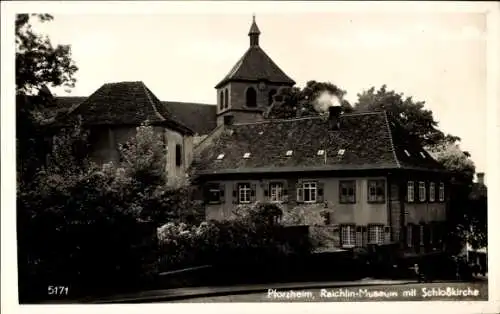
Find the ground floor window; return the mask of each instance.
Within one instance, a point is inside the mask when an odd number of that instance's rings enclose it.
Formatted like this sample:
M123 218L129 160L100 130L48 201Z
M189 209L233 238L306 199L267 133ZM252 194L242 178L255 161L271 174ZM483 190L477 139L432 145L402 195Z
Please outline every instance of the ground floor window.
M354 247L355 245L355 227L352 225L345 225L341 226L341 243L343 247Z
M317 201L318 191L318 187L316 182L304 182L300 184L299 185L297 191L297 201L308 203L314 203Z
M368 240L370 244L383 244L384 242L384 226L380 225L369 225L368 228Z
M408 248L413 246L413 229L411 224L408 224L406 227L406 240Z

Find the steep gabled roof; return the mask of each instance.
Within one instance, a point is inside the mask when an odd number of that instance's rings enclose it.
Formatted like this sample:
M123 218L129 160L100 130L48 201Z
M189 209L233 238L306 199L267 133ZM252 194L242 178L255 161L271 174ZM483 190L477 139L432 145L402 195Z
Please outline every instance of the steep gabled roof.
M162 101L162 102L172 114L174 118L188 127L193 130L196 134L203 135L210 133L217 126L216 117L216 105L193 103Z
M340 130L333 129L328 122L319 117L312 117L288 120L267 121L249 124L236 124L227 128L218 139L214 140L212 145L203 150L195 159L193 170L199 174L278 172L344 170L401 169L444 170L430 155L425 153L425 158L420 154L421 148L412 141L404 139L404 133L393 125L385 112L364 113L346 114L340 118ZM243 158L245 153L250 153L249 158ZM323 150L324 154L318 154L318 150ZM223 153L222 159L216 158ZM405 148L411 156L405 153ZM287 156L288 151L292 152Z
M254 81L265 80L275 83L294 85L295 81L293 80L281 70L278 66L265 52L260 46L250 46L249 48L233 67L229 73L214 87L217 88L232 80Z
M120 82L116 83L106 83L91 95L78 104L71 108L66 115L60 118L58 122L63 124L69 119L80 116L85 125L139 125L147 121L152 124L158 124L167 125L172 128L183 133L190 134L194 132L180 122L175 120L165 105L161 103L155 95L147 88L143 82Z

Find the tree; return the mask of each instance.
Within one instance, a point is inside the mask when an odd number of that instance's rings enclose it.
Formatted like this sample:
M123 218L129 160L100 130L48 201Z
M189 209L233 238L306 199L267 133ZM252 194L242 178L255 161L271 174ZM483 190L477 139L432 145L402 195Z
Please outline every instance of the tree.
M16 131L18 163L18 181L30 181L32 176L44 161L46 155L50 149L47 140L49 136L43 122L48 118L44 114L45 110L54 100L47 86L64 86L69 88L73 87L76 81L74 76L78 69L72 59L70 46L66 45L53 46L48 37L35 33L31 24L31 18L36 18L43 22L51 21L53 17L47 14L17 14L15 23L16 51Z
M388 90L385 84L377 90L373 87L358 94L358 99L354 106L354 110L359 112L366 111L386 110L403 126L410 135L415 137L424 147L428 147L445 143L455 143L461 140L459 137L444 133L438 129L438 122L434 119L432 111L424 108L425 101L416 101L411 97L404 98L403 93L398 93L392 90Z
M299 117L316 116L321 114L327 111L327 107L333 105L341 105L345 112L352 112L352 107L348 101L342 98L346 92L330 82L324 82L308 81L305 87L301 89L297 87L284 87L280 88L275 96L275 100L265 114L266 118L273 119L287 119Z

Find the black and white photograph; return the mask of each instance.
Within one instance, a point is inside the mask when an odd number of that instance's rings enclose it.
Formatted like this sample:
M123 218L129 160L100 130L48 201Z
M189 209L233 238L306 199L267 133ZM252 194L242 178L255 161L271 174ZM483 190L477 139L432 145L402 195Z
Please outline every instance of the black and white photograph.
M238 303L287 303L288 311L300 311L292 304L353 304L369 306L397 301L400 311L415 311L422 304L457 305L464 300L479 313L499 312L498 291L493 287L496 263L490 250L495 230L493 194L498 188L497 149L500 124L495 108L498 78L498 20L500 5L494 2L403 3L393 2L290 2L172 1L50 2L2 1L2 311L7 311L4 293L9 295L9 308L44 307L120 305L140 309L143 304L182 305Z

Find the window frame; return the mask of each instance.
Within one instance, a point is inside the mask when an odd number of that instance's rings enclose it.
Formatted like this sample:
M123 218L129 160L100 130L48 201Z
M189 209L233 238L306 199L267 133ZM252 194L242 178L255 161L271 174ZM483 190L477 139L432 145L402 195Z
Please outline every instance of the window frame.
M385 240L385 226L381 224L369 224L367 229L368 235L368 244L372 244L383 245ZM375 240L372 239L372 230L377 230L381 231L379 233L375 232ZM377 235L378 233L378 237L377 239Z
M436 200L436 186L435 182L430 182L429 185L429 194L428 196L429 202L435 202Z
M181 167L183 163L182 158L183 160L183 156L182 150L183 152L182 145L180 144L176 144L175 147L175 163L176 167Z
M406 188L407 201L408 203L412 203L415 202L415 181L410 180L408 181L407 182L407 190Z
M284 186L283 182L270 182L269 185L269 201L272 203L280 203L284 201ZM274 194L276 194L279 196L277 198L273 200L273 189L275 192ZM279 186L279 190L278 188Z
M374 203L381 204L386 203L386 180L384 179L371 179L367 181L367 202L370 203ZM375 191L374 197L371 192L373 187ZM379 195L379 189L382 189L382 194Z
M440 182L439 185L439 202L444 202L445 200L445 187L444 182Z
M356 202L356 180L340 180L339 183L339 204L355 204ZM351 188L352 188L353 195L349 195L349 194ZM346 189L347 194L344 195L343 190L344 189Z
M426 202L427 198L427 191L426 182L424 181L418 181L418 201L421 202Z
M237 186L238 195L237 201L238 199L238 204L250 204L251 202L251 190L252 192L251 184L249 183L238 183ZM246 200L242 200L242 195L244 196ZM242 193L243 191L243 195Z
M318 183L315 181L303 181L301 185L302 193L302 202L305 203L309 204L316 203L318 199ZM310 200L306 200L306 189L308 190L309 190L309 196ZM311 193L311 191L314 191L314 200L312 200ZM306 188L306 184L308 187Z
M356 246L356 226L352 224L344 224L340 226L340 229L341 247L346 248L352 248ZM352 236L351 241L347 241L350 243L346 243L345 239L349 239L349 236ZM348 234L348 237L344 236ZM345 232L343 231L346 230Z

